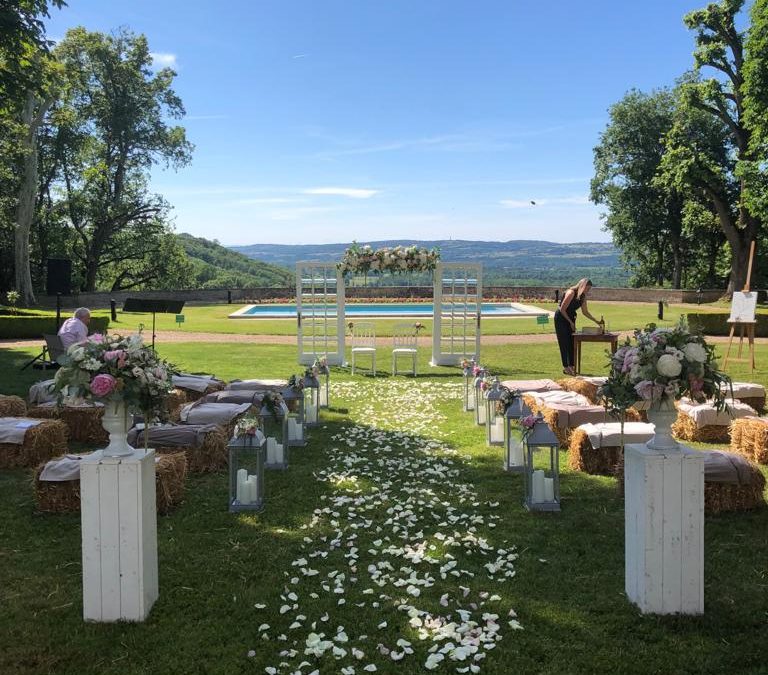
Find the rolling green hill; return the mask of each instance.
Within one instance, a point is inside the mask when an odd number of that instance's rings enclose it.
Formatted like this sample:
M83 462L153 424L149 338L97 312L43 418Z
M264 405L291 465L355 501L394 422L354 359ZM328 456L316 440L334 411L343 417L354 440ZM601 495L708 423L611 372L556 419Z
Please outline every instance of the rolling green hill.
M285 286L295 283L293 275L288 269L260 261L220 245L216 242L182 233L175 236L183 247L190 261L194 278L192 286L198 288L250 288L268 286Z
M416 244L430 248L440 248L442 260L446 262L482 262L484 279L487 285L568 285L582 277L589 277L599 286L627 286L629 277L620 262L620 251L610 243L591 242L579 243L557 243L529 240L495 241L440 240L432 241L400 240L363 242L376 247ZM269 263L291 267L299 260L338 261L349 244L293 245L254 244L247 246L232 247L236 251ZM389 279L388 283L397 282L397 277Z

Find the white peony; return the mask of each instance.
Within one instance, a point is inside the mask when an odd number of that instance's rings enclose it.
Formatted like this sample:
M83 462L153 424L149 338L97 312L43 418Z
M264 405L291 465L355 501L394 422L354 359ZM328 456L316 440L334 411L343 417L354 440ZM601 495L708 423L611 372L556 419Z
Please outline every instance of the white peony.
M682 372L682 366L679 360L674 355L668 354L664 354L659 357L657 364L657 370L660 375L667 377L676 377Z
M683 351L686 359L690 362L697 362L702 363L707 360L707 353L705 348L699 343L692 342L687 344L686 345Z

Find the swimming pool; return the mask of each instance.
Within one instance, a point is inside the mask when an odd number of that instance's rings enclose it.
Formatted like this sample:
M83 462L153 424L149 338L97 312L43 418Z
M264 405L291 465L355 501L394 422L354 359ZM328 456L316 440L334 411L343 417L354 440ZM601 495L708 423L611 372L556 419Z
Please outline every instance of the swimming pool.
M433 315L433 303L347 303L345 307L345 316L354 317L377 317L381 318L412 317L423 317L428 318ZM296 318L296 306L292 304L266 304L264 305L248 305L229 315L229 318L238 319L273 318ZM532 306L515 303L482 303L482 317L528 317L548 315L548 311ZM315 310L322 312L322 306L314 305ZM335 305L328 305L329 311L335 311Z

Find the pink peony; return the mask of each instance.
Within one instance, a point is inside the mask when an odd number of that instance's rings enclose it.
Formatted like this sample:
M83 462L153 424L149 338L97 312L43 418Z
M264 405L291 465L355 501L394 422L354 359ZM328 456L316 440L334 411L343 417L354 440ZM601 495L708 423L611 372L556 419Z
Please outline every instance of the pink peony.
M94 377L90 384L90 391L96 396L102 398L106 397L114 391L116 386L116 382L115 378L107 374L99 374Z
M103 334L98 333L94 333L88 337L89 341L96 344L100 344L104 342L105 338Z
M104 358L106 361L119 360L121 359L124 360L126 355L125 351L121 349L116 350L112 350L104 352Z

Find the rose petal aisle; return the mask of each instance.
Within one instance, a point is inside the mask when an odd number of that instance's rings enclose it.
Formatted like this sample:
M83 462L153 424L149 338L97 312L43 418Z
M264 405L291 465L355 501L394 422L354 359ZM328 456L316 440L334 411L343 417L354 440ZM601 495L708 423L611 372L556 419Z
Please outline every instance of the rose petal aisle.
M417 672L433 670L479 673L489 652L514 630L523 629L509 603L508 590L515 573L516 548L509 542L493 542L498 503L485 502L462 476L466 460L441 439L440 403L460 404L462 385L389 381L385 384L346 382L332 384L334 401L349 408L350 424L334 435L326 451L328 465L315 476L330 488L304 526L302 554L292 561L278 607L265 601L256 605L260 653L275 651L266 673L311 673Z

